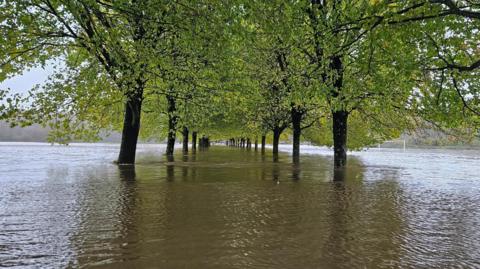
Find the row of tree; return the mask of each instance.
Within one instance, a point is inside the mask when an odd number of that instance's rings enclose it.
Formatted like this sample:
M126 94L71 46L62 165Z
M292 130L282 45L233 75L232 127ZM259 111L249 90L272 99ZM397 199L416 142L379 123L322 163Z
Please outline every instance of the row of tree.
M425 123L441 128L475 134L479 124L480 6L472 1L434 0L377 1L373 0L277 0L269 1L247 0L175 0L4 0L0 5L0 82L35 66L55 65L56 71L45 84L31 89L28 95L9 94L7 89L0 91L1 117L15 124L26 125L40 123L51 127L55 135L65 141L72 139L95 139L101 130L122 130L122 139L118 163L134 164L137 141L140 135L146 138L167 139L167 155L173 154L177 133L182 133L188 143L188 134L207 136L215 140L239 137L252 141L271 136L275 154L283 134L291 134L293 138L293 157L298 158L301 136L314 143L333 146L335 166L345 166L348 148L357 148L397 136L404 131Z

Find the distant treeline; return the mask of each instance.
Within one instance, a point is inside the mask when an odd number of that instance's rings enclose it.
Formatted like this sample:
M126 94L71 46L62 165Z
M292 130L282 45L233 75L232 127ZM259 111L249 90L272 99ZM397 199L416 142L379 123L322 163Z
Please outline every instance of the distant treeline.
M460 137L428 129L430 130L423 130L419 131L414 134L406 135L402 135L402 139L405 139L406 143L410 146L415 146L446 147L480 147L480 138L478 135L470 140L465 140Z
M462 148L469 147L480 148L480 136L476 136L469 140L463 137L438 131L431 129L421 129L409 134L402 134L400 138L382 143L381 147L395 148L399 148L403 147L403 143L405 140L406 147L457 147Z
M25 127L15 127L11 128L9 124L0 120L0 142L48 142L48 136L50 129L37 124ZM121 137L119 133L113 133L108 136L102 136L101 142L119 143Z
M35 125L29 126L24 128L18 127L11 128L8 123L0 122L0 141L15 142L46 142L47 140L49 130L39 125Z

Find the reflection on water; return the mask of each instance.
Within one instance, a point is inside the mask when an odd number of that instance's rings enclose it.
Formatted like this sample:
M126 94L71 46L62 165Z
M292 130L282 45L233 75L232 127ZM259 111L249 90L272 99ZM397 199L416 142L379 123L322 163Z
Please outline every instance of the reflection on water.
M431 156L423 152L404 154L400 152L370 152L368 156L351 157L345 170L333 170L331 156L319 154L302 156L299 162L292 163L289 154L280 154L278 162L273 162L269 152L265 157L259 152L219 147L186 155L177 154L169 161L157 154L158 146L141 146L137 166L116 166L111 163L116 154L116 146L89 146L53 147L25 145L0 145L0 253L0 266L37 267L178 268L448 268L456 267L476 268L480 266L479 222L480 178L478 152L438 152L435 165L430 162ZM448 170L439 179L436 166L456 165L457 170ZM424 169L417 170L415 164L424 163ZM391 158L399 161L392 165Z

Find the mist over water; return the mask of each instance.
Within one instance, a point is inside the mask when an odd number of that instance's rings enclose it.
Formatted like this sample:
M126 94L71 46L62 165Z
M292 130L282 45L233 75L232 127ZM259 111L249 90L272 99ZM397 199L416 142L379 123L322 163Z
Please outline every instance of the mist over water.
M421 150L375 149L351 154L345 172L333 173L331 150L304 146L299 164L293 164L288 152L281 153L279 163L273 163L271 153L261 154L255 151L217 146L185 156L178 151L173 162L167 162L162 153L166 148L162 145L140 145L136 167L112 164L118 153L118 144L74 144L67 147L33 143L0 143L0 266L29 267L182 268L480 268L480 152L472 150Z

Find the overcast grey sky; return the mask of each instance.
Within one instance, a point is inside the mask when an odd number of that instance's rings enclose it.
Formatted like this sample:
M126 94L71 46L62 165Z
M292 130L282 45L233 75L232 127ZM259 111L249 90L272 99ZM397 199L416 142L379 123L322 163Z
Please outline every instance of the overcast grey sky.
M4 89L9 88L12 90L12 93L25 93L29 91L34 85L43 83L54 71L53 67L50 65L46 65L44 70L42 67L33 68L29 71L25 71L22 75L15 76L1 83L0 84L0 89Z

